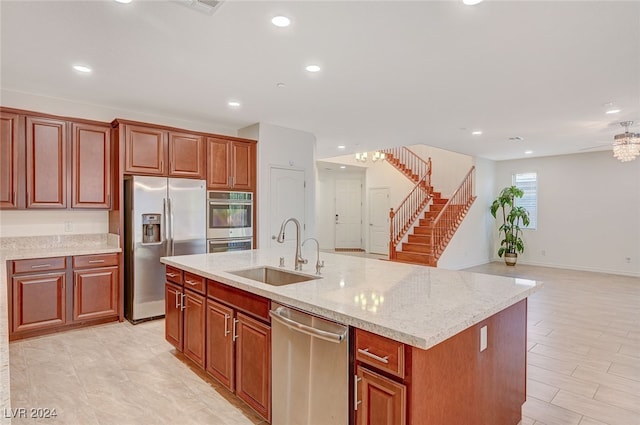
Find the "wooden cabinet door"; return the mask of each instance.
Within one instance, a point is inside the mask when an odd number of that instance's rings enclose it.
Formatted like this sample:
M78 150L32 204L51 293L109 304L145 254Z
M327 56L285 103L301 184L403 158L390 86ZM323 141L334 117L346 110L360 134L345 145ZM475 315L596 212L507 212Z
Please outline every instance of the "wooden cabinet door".
M180 351L183 351L183 331L182 294L182 289L180 286L167 282L165 286L165 339Z
M183 298L184 308L184 328L183 353L201 367L204 368L205 364L205 297L189 290L185 290Z
M205 179L205 159L204 138L201 136L183 133L170 132L169 135L169 176L201 179Z
M66 323L65 282L67 273L61 272L21 276L12 278L12 332L18 332L35 330L63 325Z
M207 299L206 322L206 371L213 376L231 391L235 390L234 379L234 367L235 363L233 345L233 332L234 311L233 309L215 301Z
M231 185L234 190L243 190L250 191L254 190L255 180L256 164L255 143L236 141L232 143L231 168L232 168L231 177Z
M27 208L66 208L67 204L67 146L66 121L33 117L26 117L26 139L27 169L26 173L27 191Z
M271 330L269 326L238 312L236 325L236 395L254 409L268 421L270 421L271 407Z
M73 303L73 320L77 321L114 316L118 314L117 304L118 298L118 267L105 267L91 269L74 271Z
M356 413L356 424L361 425L377 424L378 425L404 425L406 422L406 386L369 370L358 364L356 368L357 384L357 397L358 403Z
M71 188L71 208L101 208L106 209L110 207L111 187L111 175L110 128L95 125L72 123L72 164L71 177L72 181Z
M18 123L19 115L6 112L0 112L0 209L14 209L18 208L18 192L19 188L18 183L18 172L20 168L18 157L19 149L18 131L19 131Z
M230 141L222 139L208 137L206 142L207 148L207 188L213 190L230 188L230 177L231 173L230 166Z
M167 148L167 132L163 130L154 128L125 124L125 173L155 175L166 175L165 163Z

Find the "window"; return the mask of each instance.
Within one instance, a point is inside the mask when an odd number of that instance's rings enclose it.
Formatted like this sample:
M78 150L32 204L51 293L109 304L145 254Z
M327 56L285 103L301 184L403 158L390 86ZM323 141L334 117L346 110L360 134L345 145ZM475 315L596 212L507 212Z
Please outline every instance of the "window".
M529 173L513 174L513 184L524 192L524 197L515 199L515 205L518 206L524 207L529 213L530 222L528 226L523 226L523 228L532 229L537 229L537 172L531 172Z

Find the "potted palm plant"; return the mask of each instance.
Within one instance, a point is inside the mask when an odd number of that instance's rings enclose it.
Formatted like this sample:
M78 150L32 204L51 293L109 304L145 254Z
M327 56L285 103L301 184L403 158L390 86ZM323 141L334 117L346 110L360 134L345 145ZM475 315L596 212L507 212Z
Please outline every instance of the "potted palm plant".
M506 265L511 266L515 266L517 259L517 252L522 253L524 250L524 243L521 237L522 233L522 229L520 225L528 226L530 221L528 211L523 207L514 205L515 198L521 198L524 194L522 190L515 186L511 186L503 189L497 198L492 203L490 210L493 217L497 219L497 213L499 209L501 210L502 222L498 229L500 234L504 236L500 244L498 251L498 257L504 256Z

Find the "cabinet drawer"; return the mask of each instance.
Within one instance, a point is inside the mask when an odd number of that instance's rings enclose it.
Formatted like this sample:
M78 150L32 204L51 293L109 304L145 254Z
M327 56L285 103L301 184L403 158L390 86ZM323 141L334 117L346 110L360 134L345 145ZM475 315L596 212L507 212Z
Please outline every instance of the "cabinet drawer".
M270 300L248 292L222 284L212 280L207 280L208 292L208 296L223 302L240 310L253 315L270 323L269 311L270 309Z
M355 347L356 353L356 360L392 374L401 378L404 378L405 371L404 344L360 329L356 329Z
M184 284L185 288L189 288L204 295L205 291L205 278L188 272L184 272Z
M179 269L170 266L166 266L166 280L181 285L183 284L183 271Z
M74 256L72 260L73 267L74 269L81 268L105 267L110 266L118 266L118 259L117 254L113 253L111 254L100 254L92 255Z
M19 260L14 260L12 269L14 274L58 270L66 269L66 257L54 257L50 258Z

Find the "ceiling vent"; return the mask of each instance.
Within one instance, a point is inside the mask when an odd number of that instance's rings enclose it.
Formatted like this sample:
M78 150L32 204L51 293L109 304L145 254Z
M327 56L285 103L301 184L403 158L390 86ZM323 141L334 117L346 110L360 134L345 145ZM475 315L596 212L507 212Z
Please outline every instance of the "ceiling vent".
M217 10L218 10L224 1L212 0L173 0L176 2L204 14L211 15Z

